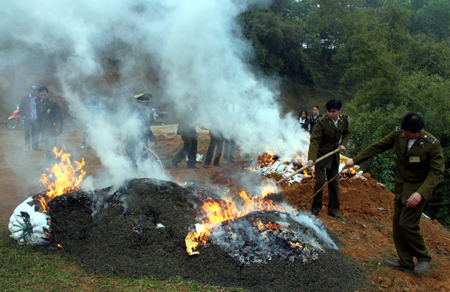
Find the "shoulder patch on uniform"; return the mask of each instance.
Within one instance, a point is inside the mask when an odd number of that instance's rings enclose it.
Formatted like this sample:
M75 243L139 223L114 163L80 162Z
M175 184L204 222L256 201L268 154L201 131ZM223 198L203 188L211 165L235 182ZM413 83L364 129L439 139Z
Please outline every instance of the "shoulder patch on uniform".
M347 118L348 120L348 115L341 115L342 118Z
M328 118L325 118L321 120L322 123L328 120Z
M433 138L426 135L425 134L424 139L433 144L436 144L438 140Z
M400 131L403 129L400 127L395 127L395 130L393 131Z

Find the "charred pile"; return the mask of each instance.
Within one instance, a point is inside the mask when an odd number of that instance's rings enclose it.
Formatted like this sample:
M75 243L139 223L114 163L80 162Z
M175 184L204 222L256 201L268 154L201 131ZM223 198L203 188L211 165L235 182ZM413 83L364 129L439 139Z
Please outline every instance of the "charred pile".
M174 183L149 179L134 179L115 191L112 187L89 193L78 191L70 192L52 200L48 205L51 218L50 242L60 247L59 252L74 255L87 272L137 277L150 275L161 278L179 277L204 283L229 287L241 287L254 291L344 291L361 289L368 285L364 277L363 269L350 259L343 257L337 250L324 247L325 253L317 248L315 241L308 241L306 234L311 235L311 230L295 222L286 214L279 212L254 212L237 220L225 222L221 225L222 232L215 232L209 244L201 248L201 255L189 256L186 252L185 237L202 216L200 209L204 196L215 197L206 190L191 185L189 189L181 187ZM333 278L317 279L319 274L333 275ZM252 232L245 233L242 226L248 226ZM269 241L266 248L257 241Z
M318 252L324 250L319 246L313 244L314 232L310 229L289 218L288 214L272 211L266 212L260 211L256 211L235 220L231 220L222 223L214 229L211 238L211 242L219 246L240 264L248 265L266 263L276 256L291 262L298 260L304 264L309 263L318 258Z

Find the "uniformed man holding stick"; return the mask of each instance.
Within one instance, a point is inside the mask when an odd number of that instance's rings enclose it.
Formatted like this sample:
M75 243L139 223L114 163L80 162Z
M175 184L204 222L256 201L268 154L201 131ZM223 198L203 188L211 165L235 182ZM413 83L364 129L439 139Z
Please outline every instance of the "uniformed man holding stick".
M326 105L327 109L327 114L317 121L310 138L310 144L308 154L309 165L313 165L314 161L328 153L338 148L342 151L345 150L350 136L348 116L339 114L342 112L342 102L336 98L328 101ZM337 218L342 218L339 214L339 189L338 180L330 180L338 174L339 166L339 151L337 153L319 162L315 166L315 180L314 193L318 192L314 197L311 211L314 216L318 215L322 207L322 199L323 193L321 189L325 183L325 170L329 182L328 186L329 192L329 197L328 212L330 216Z
M149 109L150 102L152 95L150 92L146 92L134 96L136 103L136 107L133 111L128 122L134 127L127 130L127 133L125 149L132 165L136 169L148 158L148 154L146 150L149 148L149 141L153 142L155 147L157 144L157 140L150 127L150 122L152 113Z
M433 190L440 182L444 174L444 158L440 143L434 136L424 130L424 119L416 113L409 113L402 118L401 127L397 127L393 132L384 138L368 147L358 155L352 159L347 160L344 168L348 168L361 163L378 154L394 148L398 159L398 168L395 174L393 232L395 246L400 259L396 262L385 259L385 264L389 267L411 273L421 273L428 269L431 258L424 243L420 230L419 224L425 205L431 198ZM413 257L417 257L417 264L414 263Z

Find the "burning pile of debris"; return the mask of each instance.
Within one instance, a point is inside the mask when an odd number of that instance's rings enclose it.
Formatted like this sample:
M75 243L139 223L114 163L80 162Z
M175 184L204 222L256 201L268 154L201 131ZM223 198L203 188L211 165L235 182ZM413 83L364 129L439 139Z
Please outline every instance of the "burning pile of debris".
M314 177L314 173L311 168L306 168L299 172L300 169L305 168L303 163L307 159L299 152L295 153L295 158L289 161L283 161L283 157L270 151L262 154L256 158L250 160L250 165L246 170L254 171L260 175L269 176L280 175L287 180L284 181L288 184L305 182ZM365 179L361 174L364 173L359 169L359 165L353 168L342 171L339 176L339 180L350 179L354 177ZM341 171L348 157L340 155L340 166L339 171Z
M10 219L9 228L12 234L11 237L15 239L19 244L44 244L49 242L49 234L51 218L47 213L49 209L48 204L51 200L73 190L78 190L85 173L81 168L85 165L84 159L80 162L75 161L75 169L72 165L69 153L64 153L65 149L64 145L59 152L56 147L53 149L54 155L62 161L52 166L49 170L51 174L42 174L40 181L47 190L27 199L16 208Z
M317 220L304 213L296 214L289 206L274 204L271 198L272 191L269 185L263 192L262 197L254 196L243 191L239 193L238 199L231 197L222 197L218 200L207 197L202 204L202 216L200 220L205 223L196 225L196 231L188 234L186 238L187 252L191 255L197 255L202 246L207 246L211 243L219 246L240 264L248 265L266 263L275 257L293 262L297 260L303 263L308 263L318 258L318 251L324 251L318 241L325 242L329 248L337 248L333 241L329 237L324 226Z
M248 265L266 263L276 256L293 262L297 260L305 264L317 259L319 251L325 252L317 243L313 244L315 235L311 228L306 227L291 219L287 213L255 211L237 219L224 222L214 228L211 237L211 242L219 246L240 264Z
M287 206L279 206L263 195L259 197L241 192L237 200L231 196L222 197L191 184L185 187L171 182L148 179L133 179L118 187L111 187L87 193L77 188L65 188L65 192L47 201L48 192L38 194L22 204L27 210L14 212L10 224L15 225L16 216L22 217L22 229L28 230L19 237L12 235L21 243L44 243L52 246L61 253L74 255L87 272L105 274L115 273L119 275L136 277L149 276L164 278L176 276L205 283L230 287L242 287L255 291L296 291L300 290L331 291L354 290L366 285L363 270L351 260L343 257L337 250L324 225L305 213L294 214ZM197 255L189 256L186 252L186 236L195 226L202 226L204 232L190 238L195 245L192 249ZM338 279L319 282L313 279L320 273L328 273ZM43 215L38 225L34 225L36 213ZM31 233L39 242L27 239Z
M284 161L278 156L274 154L270 153L264 153L255 159L251 159L251 165L247 168L248 170L255 171L259 174L264 175L277 174L281 174L283 178L288 176L292 174L296 171L304 166L302 162L301 163L298 155L297 158L290 161ZM293 183L299 183L313 177L313 174L310 169L306 169L301 173L295 174L286 181L289 185Z

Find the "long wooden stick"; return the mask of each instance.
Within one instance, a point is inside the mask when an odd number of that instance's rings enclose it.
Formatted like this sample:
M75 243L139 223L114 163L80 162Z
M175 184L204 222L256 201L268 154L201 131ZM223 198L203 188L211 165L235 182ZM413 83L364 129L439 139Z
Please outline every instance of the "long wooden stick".
M145 149L150 152L156 157L156 161L159 162L160 165L162 169L163 174L165 174L164 167L160 159L156 153L149 148L144 144ZM147 136L147 140L150 145L150 141L148 137Z
M337 175L330 180L327 180L327 181L318 191L314 193L314 195L305 202L302 206L297 209L299 211L304 207L326 186L332 181L338 177L345 169L342 169Z
M282 182L283 182L291 177L304 170L312 166L307 165L299 169L293 173L289 175L277 182L275 183L279 184ZM316 160L313 164L314 165L319 162L338 152L339 150L339 148L338 148L321 157Z

